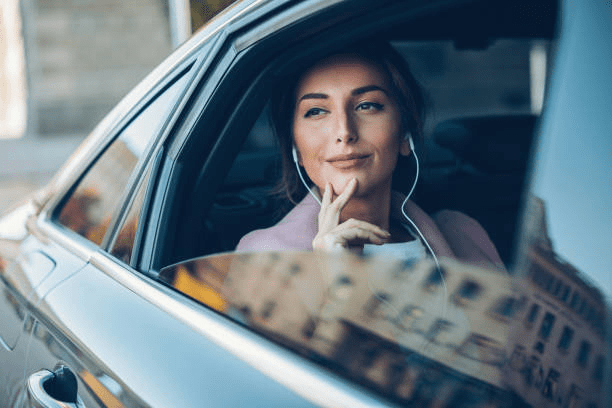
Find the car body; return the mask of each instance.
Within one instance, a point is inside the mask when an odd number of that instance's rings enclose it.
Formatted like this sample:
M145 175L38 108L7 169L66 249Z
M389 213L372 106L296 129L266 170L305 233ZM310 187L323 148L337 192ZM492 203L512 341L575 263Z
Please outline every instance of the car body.
M204 406L525 406L610 407L609 313L612 228L610 218L612 91L609 5L604 2L506 1L321 1L253 1L237 2L194 35L153 72L106 117L49 184L0 219L0 396L3 406L171 407ZM441 260L444 274L430 264L405 265L389 259L297 252L238 254L231 252L242 234L278 221L269 189L278 175L278 154L265 116L268 97L278 81L330 49L373 35L384 36L405 53L438 108L422 149L429 151L416 199L431 213L447 205L475 217L490 233L510 273L501 273L464 262ZM534 68L543 48L550 59L539 70L549 75L543 112L538 111ZM323 282L333 272L336 286Z

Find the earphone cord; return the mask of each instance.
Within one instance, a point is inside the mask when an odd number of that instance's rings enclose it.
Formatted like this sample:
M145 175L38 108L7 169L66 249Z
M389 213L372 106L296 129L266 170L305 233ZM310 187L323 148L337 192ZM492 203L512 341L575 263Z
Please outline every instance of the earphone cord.
M311 195L312 195L319 205L321 205L321 200L316 195L309 187L306 182L301 173L298 163L296 162L297 171L300 178L303 184Z
M414 156L416 165L416 172L414 181L412 186L408 194L404 200L401 206L401 211L404 217L411 225L417 233L422 241L425 245L430 253L436 265L437 270L440 276L441 281L443 285L444 296L442 316L446 315L446 305L448 298L448 293L444 275L443 275L441 267L438 259L435 253L430 245L420 230L412 220L407 214L405 210L405 206L414 191L417 184L418 179L419 175L419 160L413 148L412 155Z

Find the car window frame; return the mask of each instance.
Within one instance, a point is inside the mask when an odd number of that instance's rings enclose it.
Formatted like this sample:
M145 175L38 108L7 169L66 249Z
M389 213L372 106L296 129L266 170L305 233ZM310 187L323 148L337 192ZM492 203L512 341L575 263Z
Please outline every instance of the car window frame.
M84 259L89 258L90 252L100 250L106 252L118 230L118 222L132 201L139 179L147 164L161 142L167 137L185 104L184 100L191 89L199 57L190 55L176 64L136 101L123 117L109 130L103 138L103 142L93 148L89 155L77 166L78 172L61 191L54 200L48 202L44 210L40 213L39 224L48 232L53 232L65 246L68 246ZM128 182L122 193L119 205L112 214L110 223L100 246L60 223L58 217L63 207L92 168L122 134L125 129L163 92L182 76L187 75L185 83L179 91L176 101L170 111L167 118L152 137L129 177Z
M364 0L358 7L340 2L325 6L319 0L293 5L301 9L311 4L317 11L306 18L291 20L287 27L270 33L254 42L245 41L251 31L256 31L261 36L262 26L273 25L276 18L255 27L238 27L235 32L221 32L219 42L221 43L213 72L207 76L194 97L197 101L190 107L183 124L176 133L177 137L171 141L161 171L168 191L158 191L153 204L156 208L154 218L167 221L157 226L151 226L146 234L140 269L155 277L161 268L179 260L172 258L165 247L167 242L177 242L173 238L182 232L168 227L176 224L180 203L174 202L173 197L181 195L185 192L172 186L184 181L184 175L189 173L186 151L195 150L202 152L202 172L187 183L202 183L207 179L214 188L208 191L210 199L201 198L205 204L202 213L206 212L212 203L212 198L223 178L215 175L227 173L238 150L235 145L241 143L248 134L246 130L255 121L262 105L255 109L249 107L249 101L258 91L265 92L265 82L273 80L276 74L286 71L288 66L299 66L297 61L311 59L313 53L322 55L328 50L382 29L388 22L420 17L425 13L436 13L432 7L408 7L404 4L388 3L374 11L385 18L374 20L370 3ZM320 44L307 46L307 51L291 51L292 58L285 60L277 54L287 55L286 46L304 43L315 38ZM204 127L207 133L198 134L197 148L192 147L193 134ZM291 14L293 7L287 7L279 11L276 17L282 18L285 13ZM355 16L368 24L355 24ZM465 0L455 0L455 4L459 5L469 2ZM203 126L207 121L217 127ZM325 38L332 32L333 40ZM231 137L234 132L240 134L235 138ZM350 25L352 30L342 30ZM342 22L338 23L338 14ZM225 171L219 172L219 166Z

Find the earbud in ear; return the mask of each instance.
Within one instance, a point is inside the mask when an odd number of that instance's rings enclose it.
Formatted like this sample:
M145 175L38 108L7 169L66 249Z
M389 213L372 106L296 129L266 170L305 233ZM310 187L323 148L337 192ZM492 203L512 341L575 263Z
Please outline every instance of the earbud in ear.
M292 148L292 153L293 159L296 164L300 164L298 162L297 152L297 150L294 144Z
M408 134L408 140L411 150L414 151L415 149L414 145L413 140L410 134Z

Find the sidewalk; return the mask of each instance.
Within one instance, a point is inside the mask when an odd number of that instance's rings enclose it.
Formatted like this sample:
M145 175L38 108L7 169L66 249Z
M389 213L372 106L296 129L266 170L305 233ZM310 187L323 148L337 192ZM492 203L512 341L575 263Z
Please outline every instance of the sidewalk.
M4 213L8 208L25 198L28 194L45 185L84 139L84 135L51 135L42 137L25 137L21 139L0 140L0 214Z
M49 181L53 174L52 173L43 175L39 174L38 175L20 178L19 177L5 178L0 178L0 215L5 213L8 209L22 200L29 194L33 192L37 189L45 185Z

